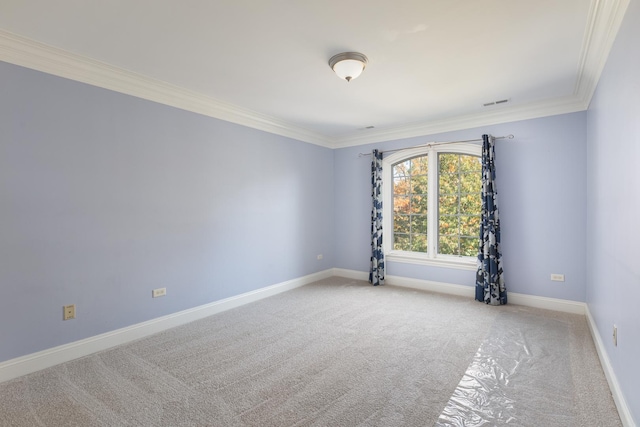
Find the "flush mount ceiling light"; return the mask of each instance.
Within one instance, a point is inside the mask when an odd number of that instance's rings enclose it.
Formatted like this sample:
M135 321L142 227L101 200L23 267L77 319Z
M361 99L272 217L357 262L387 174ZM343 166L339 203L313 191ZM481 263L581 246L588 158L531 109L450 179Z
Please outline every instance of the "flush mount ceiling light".
M368 61L367 57L363 54L355 52L344 52L333 56L329 61L330 66L339 77L349 82L359 76L367 65Z

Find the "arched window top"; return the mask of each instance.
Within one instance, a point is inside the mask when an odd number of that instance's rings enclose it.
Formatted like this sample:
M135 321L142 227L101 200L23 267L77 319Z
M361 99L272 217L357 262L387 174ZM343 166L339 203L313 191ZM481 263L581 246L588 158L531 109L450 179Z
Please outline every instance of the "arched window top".
M467 154L475 156L481 156L482 152L482 148L479 144L461 143L435 143L394 152L384 157L383 164L388 163L394 164L400 161L420 156L431 153L442 152L446 152Z

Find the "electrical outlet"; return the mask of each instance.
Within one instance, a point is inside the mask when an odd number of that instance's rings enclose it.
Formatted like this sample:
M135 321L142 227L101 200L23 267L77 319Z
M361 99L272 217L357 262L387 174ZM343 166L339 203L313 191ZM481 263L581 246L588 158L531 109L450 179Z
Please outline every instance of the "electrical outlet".
M612 335L613 341L613 345L617 347L618 335L617 331L617 327L614 323L613 328L613 337Z
M323 259L323 255L322 254L318 254L317 257L318 260L322 260Z
M166 295L166 288L157 288L159 289L154 289L152 292L152 297L154 298L161 297Z
M563 282L565 281L565 277L564 274L551 274L551 281L558 281Z
M76 315L75 304L71 305L63 306L63 320L66 320L75 319Z

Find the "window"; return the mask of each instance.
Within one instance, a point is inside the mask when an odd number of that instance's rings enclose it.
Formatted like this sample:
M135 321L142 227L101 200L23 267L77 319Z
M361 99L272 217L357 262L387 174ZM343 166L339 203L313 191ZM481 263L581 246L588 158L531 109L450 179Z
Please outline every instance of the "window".
M385 256L388 260L455 267L475 270L480 223L481 207L481 146L460 143L437 145L406 150L389 155L383 161L383 169L384 243Z

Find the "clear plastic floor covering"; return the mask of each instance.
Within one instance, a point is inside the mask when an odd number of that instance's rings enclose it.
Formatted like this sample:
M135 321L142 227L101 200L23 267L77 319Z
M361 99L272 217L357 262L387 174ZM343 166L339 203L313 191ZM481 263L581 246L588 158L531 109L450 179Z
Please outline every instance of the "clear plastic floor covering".
M574 424L573 405L574 388L572 383L569 344L566 340L568 326L564 323L553 319L521 313L517 314L505 312L498 315L488 336L481 345L460 382L439 418L435 426L462 426L467 427L504 425L519 426L569 426Z

